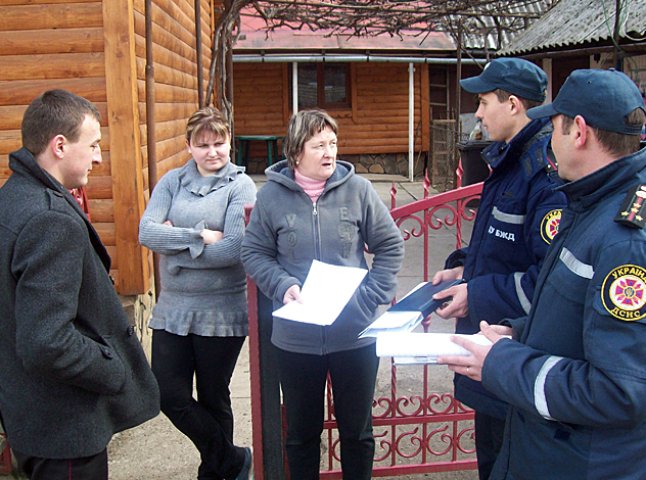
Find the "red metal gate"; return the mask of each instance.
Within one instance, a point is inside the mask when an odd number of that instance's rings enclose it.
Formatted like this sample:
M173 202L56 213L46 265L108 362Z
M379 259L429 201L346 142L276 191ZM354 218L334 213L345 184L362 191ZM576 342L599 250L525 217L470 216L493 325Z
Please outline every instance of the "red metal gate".
M408 386L401 386L401 368L390 362L390 381L386 392L377 392L373 404L373 422L376 446L373 476L378 477L476 469L473 427L473 412L454 398L452 392L439 392L432 384L432 377L439 367L427 366L406 367L408 376L413 375L413 383L408 377ZM425 180L424 198L400 207L395 206L396 191L394 183L391 189L391 214L402 232L405 242L422 242L415 247L422 249L418 281L427 281L431 272L429 266L429 250L435 232L441 231L454 239L450 248L462 246L463 226L475 219L475 211L470 207L481 194L482 182L433 196L428 196L428 180ZM266 383L271 375L263 366L262 337L267 338L259 326L258 291L251 281L249 287L250 314L249 318L251 395L256 480L277 479L276 465L268 467L270 450L276 450L280 437L275 431L277 427L276 418L270 421L271 427L267 428L267 416L277 417L282 431L281 412L267 410L263 405L273 395L278 393L275 384L269 395ZM328 387L323 439L325 452L321 473L321 479L341 479L338 435L330 386ZM281 444L280 454L273 456L281 461L284 456ZM273 435L274 440L268 441L268 435ZM278 381L272 376L273 384Z

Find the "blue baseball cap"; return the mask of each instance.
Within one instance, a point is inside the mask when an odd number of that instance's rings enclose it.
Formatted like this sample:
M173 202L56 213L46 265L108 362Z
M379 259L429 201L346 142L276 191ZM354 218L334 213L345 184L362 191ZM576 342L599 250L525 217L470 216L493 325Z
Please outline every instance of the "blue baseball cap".
M625 74L614 69L605 70L595 69L582 69L573 71L567 78L553 102L549 104L529 109L527 115L533 119L545 117L550 117L560 114L573 118L580 114L588 125L604 130L629 135L640 135L642 125L630 125L626 123L626 116L634 110L640 108L646 113L642 96L634 82Z
M497 89L501 89L524 99L540 102L545 101L548 78L544 71L530 61L517 58L497 58L486 65L482 73L478 76L460 80L460 84L467 92L480 94L491 92Z

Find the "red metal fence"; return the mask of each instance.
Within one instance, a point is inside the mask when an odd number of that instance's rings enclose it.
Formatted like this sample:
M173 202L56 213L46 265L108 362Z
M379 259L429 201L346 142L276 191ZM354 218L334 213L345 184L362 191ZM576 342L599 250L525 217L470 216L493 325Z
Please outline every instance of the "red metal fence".
M373 402L373 423L376 445L373 476L378 477L476 469L473 423L473 412L456 400L451 392L438 391L432 378L438 366L407 366L405 375L390 361L389 384L385 390L378 391ZM475 219L475 206L482 190L482 182L429 197L427 179L422 199L398 207L395 201L397 192L394 183L391 189L391 214L402 232L406 245L416 242L415 249L421 250L420 271L415 283L428 280L431 273L429 251L438 231L452 238L450 249L462 246L464 226ZM258 291L251 281L249 287L250 314L249 319L251 394L256 480L279 478L265 462L269 449L276 449L275 441L267 443L268 430L277 438L275 428L267 428L267 410L262 406L268 399L266 382L269 375L261 359L262 337L267 338L259 326ZM331 391L328 385L324 430L324 451L321 479L341 479L339 443ZM281 411L278 415L281 429L285 422L280 422ZM274 385L272 392L277 395L277 389Z

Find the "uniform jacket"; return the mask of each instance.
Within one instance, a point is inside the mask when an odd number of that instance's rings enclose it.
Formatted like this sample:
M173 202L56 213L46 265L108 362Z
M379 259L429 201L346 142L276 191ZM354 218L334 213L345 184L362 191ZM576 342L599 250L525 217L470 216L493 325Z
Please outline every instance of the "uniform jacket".
M500 393L511 405L503 448L491 479L534 479L557 478L561 480L646 479L646 279L646 230L618 223L615 219L630 188L638 184L646 184L646 149L562 187L571 202L563 212L559 232L545 261L537 282L532 311L521 333L520 341L502 340L494 345L483 366L483 383L487 388Z
M277 347L291 352L319 355L357 348L374 342L374 338L357 339L358 334L371 323L378 305L388 303L395 295L396 277L403 259L403 239L388 210L368 181L354 174L354 166L338 160L335 172L328 180L323 192L315 204L294 179L293 172L284 160L266 170L268 182L260 189L243 242L242 257L246 271L255 281L262 292L273 301L274 308L281 306L285 292L294 284L302 286L314 259L334 265L368 268L364 253L364 246L374 255L370 271L336 321L331 326L319 326L274 318L272 341Z
M479 331L479 322L483 320L496 324L507 318L514 318L528 314L539 268L555 233L561 209L565 204L565 194L553 191L560 182L548 165L548 154L551 129L548 118L532 121L509 142L496 142L484 149L483 156L492 169L490 177L485 181L480 203L469 246L452 254L447 261L447 269L463 263L464 267L463 279L467 280L469 316L457 320L457 333L473 334ZM481 384L461 375L455 375L455 396L474 409L501 419L505 418L506 406L483 388Z
M10 164L13 174L0 190L0 382L0 410L11 447L24 454L46 458L73 458L94 455L103 450L114 433L139 424L159 413L159 394L157 385L134 330L130 325L109 277L109 257L97 234L74 199L62 186L39 167L31 153L24 148L10 155Z

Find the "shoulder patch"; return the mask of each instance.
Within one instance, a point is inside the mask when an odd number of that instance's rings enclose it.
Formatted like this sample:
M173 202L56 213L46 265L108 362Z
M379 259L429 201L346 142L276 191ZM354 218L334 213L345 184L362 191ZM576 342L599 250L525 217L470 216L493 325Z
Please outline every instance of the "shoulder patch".
M558 232L558 229L561 218L562 209L553 209L546 214L541 221L540 229L541 237L547 244L551 244L552 241Z
M628 321L637 321L646 317L646 268L636 265L626 264L614 268L605 278L602 285L601 294L603 304L608 313L619 320Z
M629 227L642 229L646 224L646 185L638 185L629 191L622 205L620 210L614 220L617 222Z

